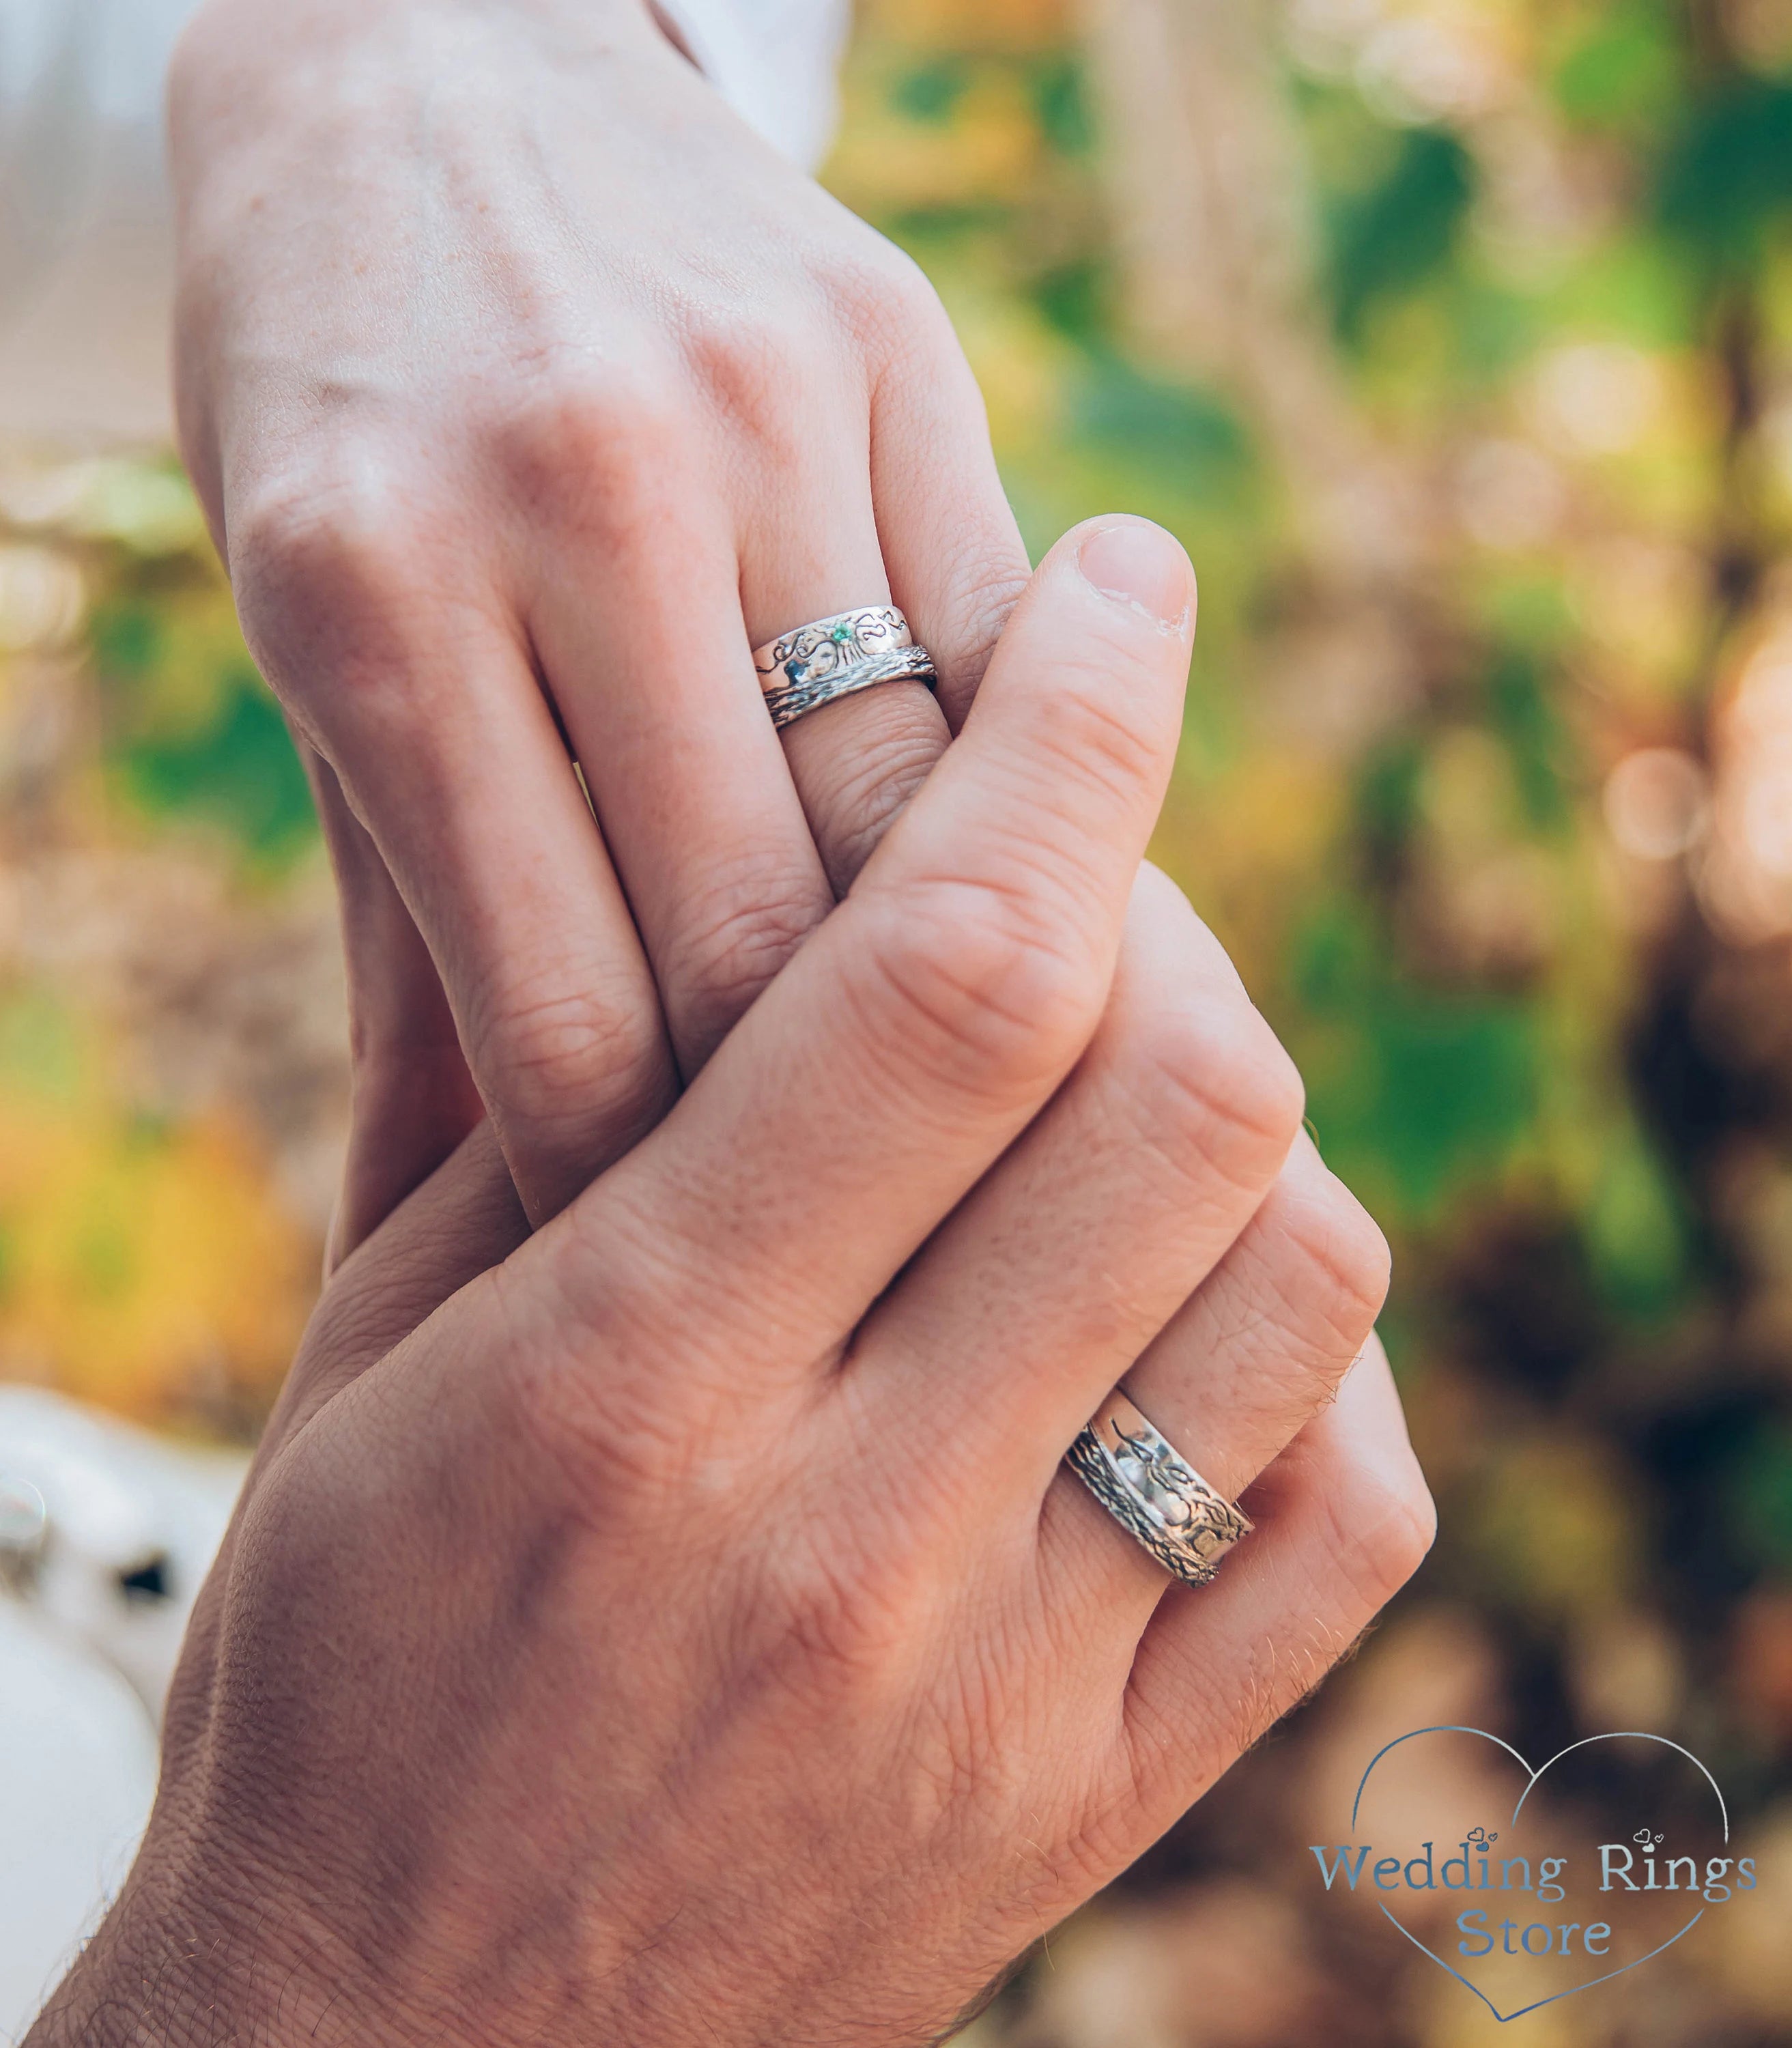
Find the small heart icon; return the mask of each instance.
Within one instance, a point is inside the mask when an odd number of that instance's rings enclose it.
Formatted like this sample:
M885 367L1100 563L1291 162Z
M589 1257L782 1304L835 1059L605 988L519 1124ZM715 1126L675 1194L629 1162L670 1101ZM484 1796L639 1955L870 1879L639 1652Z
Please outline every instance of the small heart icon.
M1365 1796L1376 1769L1404 1744L1425 1736L1456 1735L1470 1736L1494 1746L1515 1763L1523 1775L1506 1830L1509 1846L1532 1794L1546 1775L1570 1755L1600 1744L1623 1741L1641 1741L1656 1744L1684 1758L1694 1767L1708 1786L1715 1805L1724 1844L1729 1840L1729 1820L1722 1792L1709 1769L1692 1751L1665 1737L1639 1731L1617 1731L1580 1739L1535 1767L1511 1744L1483 1729L1450 1725L1413 1730L1387 1744L1371 1759L1360 1782L1352 1809L1351 1830L1355 1835ZM1504 2011L1483 1988L1426 1943L1386 1902L1379 1902L1381 1911L1411 1944L1480 2000L1499 2022L1507 2022L1633 1971L1679 1941L1703 1918L1706 1908L1701 1904L1671 1934L1654 1944L1647 1952L1610 1967L1600 1967L1590 1945L1585 1951L1592 1973L1581 1980ZM1499 1839L1499 1832L1478 1827L1467 1832L1462 1842L1464 1883L1460 1888L1468 1896L1480 1897L1468 1881L1468 1852L1471 1848L1484 1856L1491 1844ZM1637 1857L1650 1856L1665 1838L1646 1826L1629 1837ZM1527 1945L1523 1953L1542 1957L1557 1953L1551 1947L1534 1952ZM1564 1933L1562 1954L1569 1953L1567 1934ZM1660 1890L1654 1883L1651 1863L1650 1890ZM1431 1875L1429 1856L1425 1863L1426 1877ZM1530 1875L1528 1858L1524 1860L1527 1883ZM1464 1949L1464 1954L1489 1953L1486 1949L1473 1952ZM1507 1954L1515 1954L1508 1938ZM1406 1867L1410 1883L1410 1864ZM1579 1922L1569 1926L1578 1932Z

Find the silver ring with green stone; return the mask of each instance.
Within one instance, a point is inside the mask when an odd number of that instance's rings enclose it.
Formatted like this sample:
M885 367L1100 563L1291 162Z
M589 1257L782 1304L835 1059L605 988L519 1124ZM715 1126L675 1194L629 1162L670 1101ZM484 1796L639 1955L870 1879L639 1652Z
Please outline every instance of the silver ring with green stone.
M774 727L780 730L820 705L885 682L913 679L932 685L937 679L932 656L913 640L905 615L894 606L859 607L806 624L755 650L752 657Z

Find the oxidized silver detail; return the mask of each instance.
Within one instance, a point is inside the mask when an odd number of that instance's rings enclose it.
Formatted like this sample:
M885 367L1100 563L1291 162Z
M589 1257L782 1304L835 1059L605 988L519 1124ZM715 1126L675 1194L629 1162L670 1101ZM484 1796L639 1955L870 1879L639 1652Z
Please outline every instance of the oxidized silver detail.
M905 616L893 606L860 607L807 624L754 651L753 659L774 726L780 729L827 702L887 681L910 679L932 683L937 678L932 657L914 642Z
M1215 1577L1219 1559L1254 1527L1247 1516L1197 1473L1118 1387L1105 1400L1066 1453L1066 1461L1109 1514L1170 1573L1190 1585L1206 1584Z

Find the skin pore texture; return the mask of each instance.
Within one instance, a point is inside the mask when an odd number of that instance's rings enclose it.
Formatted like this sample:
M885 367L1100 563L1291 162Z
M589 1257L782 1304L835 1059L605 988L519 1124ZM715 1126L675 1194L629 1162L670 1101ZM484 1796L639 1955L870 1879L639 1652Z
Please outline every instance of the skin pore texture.
M1103 520L1061 542L1015 611L960 735L829 913L656 1127L533 1233L489 1126L483 1126L341 1266L328 1289L197 1612L169 1708L161 1796L128 1889L29 2043L619 2044L918 2043L939 2039L1018 1952L1133 1859L1324 1674L1423 1554L1431 1513L1372 1327L1387 1270L1379 1233L1301 1137L1298 1078L1211 936L1142 854L1175 751L1194 592L1181 551L1145 522ZM1173 1585L1060 1465L1076 1426L1123 1373L1151 1418L1257 1521L1209 1588Z

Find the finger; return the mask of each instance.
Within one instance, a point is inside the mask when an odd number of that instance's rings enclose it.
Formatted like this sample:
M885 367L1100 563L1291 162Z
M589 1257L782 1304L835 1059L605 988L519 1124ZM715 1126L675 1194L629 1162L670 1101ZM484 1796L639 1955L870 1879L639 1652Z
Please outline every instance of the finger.
M983 1522L1036 1514L1067 1445L1093 1407L1224 1259L1270 1190L1299 1130L1303 1098L1297 1072L1244 991L1229 960L1169 879L1148 867L1135 887L1113 989L1096 1038L1068 1083L918 1255L866 1324L863 1345L873 1382L858 1394L880 1434L913 1446L920 1470L900 1476L904 1488L929 1487Z
M426 943L452 1003L466 1056L531 1215L545 1219L662 1115L676 1085L652 979L623 898L511 617L509 596L468 583L467 565L489 554L489 541L456 531L456 507L439 505L440 530L429 530L419 508L381 481L366 456L350 473L243 515L230 534L232 580L254 652L312 742L335 768L353 813L370 833Z
M924 275L911 268L902 287L886 286L886 297L901 312L871 408L871 480L883 557L894 599L937 662L939 703L952 731L960 727L1006 623L1030 576L1027 553L997 471L983 398L948 316Z
M782 491L778 504L760 507L742 553L742 599L749 638L758 647L815 621L890 600L865 469L864 425L860 421L805 420L776 469ZM781 737L789 770L835 897L844 895L890 821L915 793L948 743L948 730L930 688L919 681L895 680L823 705L784 727Z
M1387 1242L1370 1215L1325 1164L1310 1138L1301 1133L1268 1197L1220 1266L1127 1373L1127 1385L1173 1438L1201 1448L1204 1475L1232 1495L1243 1491L1328 1401L1369 1341L1387 1295L1391 1267Z
M950 734L932 692L924 683L906 680L888 682L819 708L785 728L782 736L789 766L835 898L845 895L882 836L920 788L949 743ZM816 606L809 616L827 617L826 609Z
M1216 1580L1205 1588L1177 1588L1158 1605L1137 1650L1124 1705L1125 1762L1136 1800L1127 1842L1115 1844L1119 1862L1130 1861L1279 1718L1307 1695L1418 1566L1435 1533L1434 1511L1408 1439L1398 1396L1378 1344L1347 1378L1335 1402L1321 1412L1263 1478L1254 1504L1258 1530L1227 1558Z
M806 1372L845 1336L920 1242L1034 1115L1088 1043L1104 1006L1131 887L1161 801L1178 735L1193 592L1185 555L1160 529L1123 520L1073 532L1048 558L1011 623L964 734L869 863L854 892L766 992L665 1124L571 1213L555 1244L561 1290L606 1325L681 1293L693 1358L713 1343L735 1383L779 1362ZM738 1303L753 1301L754 1331L743 1346Z
M1227 1499L1240 1496L1327 1402L1369 1341L1386 1294L1390 1263L1385 1239L1360 1204L1328 1170L1303 1133L1270 1195L1218 1266L1125 1375L1125 1388L1159 1431ZM1140 1624L1170 1583L1160 1565L1120 1530L1075 1476L1065 1471L1054 1484L1041 1525L1041 1542L1062 1584L1062 1597L1092 1613L1135 1608Z
M762 699L741 604L735 545L723 521L693 525L687 502L720 503L718 481L688 447L689 429L649 409L646 418L575 440L572 469L583 479L577 498L560 506L564 544L545 566L529 609L533 643L580 763L654 974L679 1071L688 1081L834 900ZM661 429L650 449L641 443L646 425Z
M799 533L765 522L774 536L758 583L746 582L748 615L758 642L799 624L893 595L938 671L935 693L910 682L888 685L817 710L785 731L785 751L836 894L844 894L888 823L913 797L966 712L1001 631L1030 573L1026 553L996 471L982 398L950 323L925 277L903 260L891 277L878 278L866 312L885 338L885 357L869 405L868 496ZM793 436L791 464L801 464L816 446L852 446L853 429L843 420L828 437L809 430ZM805 506L828 502L838 491L839 465L832 463L798 498Z
M463 1055L452 1014L429 952L372 840L350 810L334 772L312 748L303 747L304 756L337 885L347 975L351 1067L351 1124L342 1188L327 1240L324 1272L328 1277L457 1146L485 1112Z

